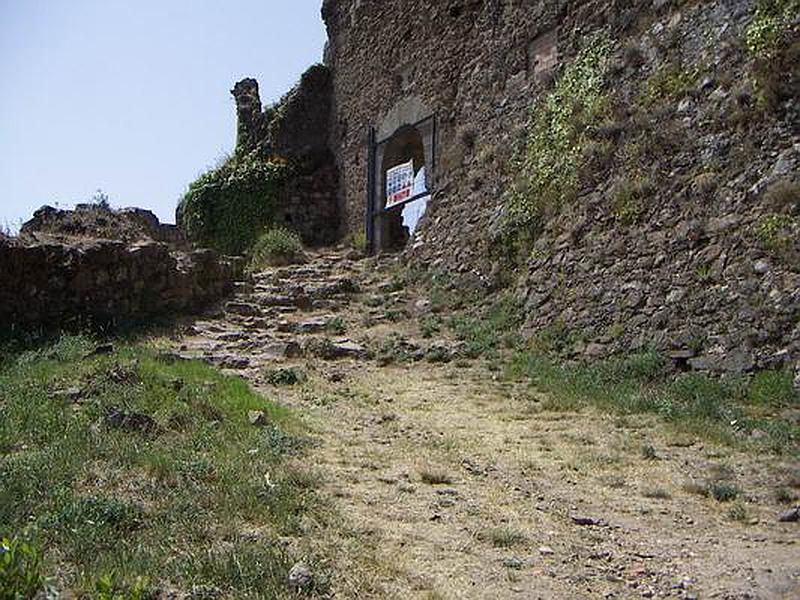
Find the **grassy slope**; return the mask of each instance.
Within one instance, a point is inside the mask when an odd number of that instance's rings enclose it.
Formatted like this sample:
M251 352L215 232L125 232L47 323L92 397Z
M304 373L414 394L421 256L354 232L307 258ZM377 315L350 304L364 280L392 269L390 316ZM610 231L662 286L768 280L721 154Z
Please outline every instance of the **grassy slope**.
M467 355L473 357L481 356L497 361L504 346L511 352L505 373L513 379L528 379L534 391L543 393L542 409L568 411L591 407L618 414L655 413L672 425L676 431L755 451L800 456L800 431L796 419L800 406L800 399L792 386L792 374L788 371L764 371L751 376L720 380L698 373L672 373L667 367L666 361L653 351L598 362L565 364L557 356L562 346L569 346L562 338L565 334L546 332L526 344L518 336L519 313L510 302L502 299L478 317L461 315L453 318L450 324L457 337L464 342Z
M0 537L30 539L43 553L42 573L51 585L94 597L137 597L136 586L146 591L166 586L211 597L276 598L290 595L285 582L292 561L276 539L297 533L303 519L318 508L314 477L289 465L291 455L303 452L299 426L287 411L253 393L243 381L225 376L200 363L163 361L152 350L123 344L110 354L85 358L95 347L94 341L81 337L66 337L50 347L11 356L0 365ZM158 424L155 432L115 426L106 419L113 408L148 416ZM262 410L269 416L270 426L257 428L248 421L249 410ZM0 587L10 589L9 578Z

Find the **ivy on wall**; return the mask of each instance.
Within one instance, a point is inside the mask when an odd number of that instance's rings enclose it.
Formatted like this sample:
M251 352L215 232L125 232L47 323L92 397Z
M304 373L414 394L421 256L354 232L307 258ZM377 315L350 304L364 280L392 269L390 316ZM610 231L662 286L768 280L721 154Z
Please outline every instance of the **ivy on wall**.
M179 224L191 239L200 245L214 248L226 254L241 254L247 251L263 231L274 223L278 200L291 171L291 166L281 159L264 159L254 154L243 156L233 155L221 165L206 172L190 185L180 204L178 211Z

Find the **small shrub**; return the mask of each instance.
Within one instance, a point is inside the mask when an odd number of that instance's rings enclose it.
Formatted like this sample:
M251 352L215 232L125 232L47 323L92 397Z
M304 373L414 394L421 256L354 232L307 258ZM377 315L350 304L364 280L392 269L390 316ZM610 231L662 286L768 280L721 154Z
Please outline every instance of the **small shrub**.
M657 106L677 101L687 94L695 84L701 73L700 67L686 68L680 64L671 64L656 71L648 80L646 89L639 102L644 109L651 109Z
M651 445L647 445L642 448L642 457L646 460L654 461L659 459L655 448Z
M782 504L792 504L797 501L798 498L796 494L784 486L775 490L775 500Z
M304 374L296 370L297 369L276 369L268 371L265 375L266 381L272 385L281 386L292 386L302 382L305 378Z
M727 481L713 481L708 486L709 495L719 502L729 502L735 500L740 494L740 490L734 483Z
M46 583L41 573L41 557L38 549L29 543L18 538L3 538L0 542L0 600L19 600L27 598L33 598Z
M744 522L747 521L749 514L745 505L741 502L736 502L728 511L728 517L732 520L740 522Z
M256 270L269 266L278 266L296 263L303 259L303 246L299 235L285 228L272 228L265 231L258 239L251 250L249 266L250 270Z

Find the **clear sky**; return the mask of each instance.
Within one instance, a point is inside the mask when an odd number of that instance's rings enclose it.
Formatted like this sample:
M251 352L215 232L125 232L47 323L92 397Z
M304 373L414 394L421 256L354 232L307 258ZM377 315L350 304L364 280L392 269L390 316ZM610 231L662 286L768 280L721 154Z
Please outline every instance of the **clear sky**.
M310 65L321 60L326 35L320 16L321 0L0 0L0 223L15 226L43 204L69 205L90 199L96 189L103 189L114 206L138 206L154 210L163 221L174 222L174 209L187 184L225 152L232 150L235 139L235 106L229 91L237 80L249 76L258 78L263 102L279 99Z

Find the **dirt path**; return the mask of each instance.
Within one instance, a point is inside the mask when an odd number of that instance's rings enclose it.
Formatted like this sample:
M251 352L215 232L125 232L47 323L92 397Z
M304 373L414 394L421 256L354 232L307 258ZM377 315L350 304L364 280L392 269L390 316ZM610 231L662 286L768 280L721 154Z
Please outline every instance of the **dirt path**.
M366 354L400 345L410 357L447 355L453 347L452 339L423 340L415 314L426 307L412 290L397 290L383 267L371 261L354 262L332 253L315 257L309 265L265 271L214 319L198 322L180 347L184 354L204 358L241 374L266 393L296 408L309 423L317 442L309 457L345 522L308 525L319 544L331 555L336 597L417 598L800 598L800 549L797 523L779 523L776 490L800 479L798 466L675 437L653 417L620 418L587 411L578 414L545 412L537 408L536 395L521 382L503 382L480 361L443 364L422 360L384 366ZM733 481L744 491L743 500L727 504L693 493L692 483L717 478ZM303 373L306 381L294 386L277 384L273 370L281 368ZM657 460L642 454L645 446L653 447Z

